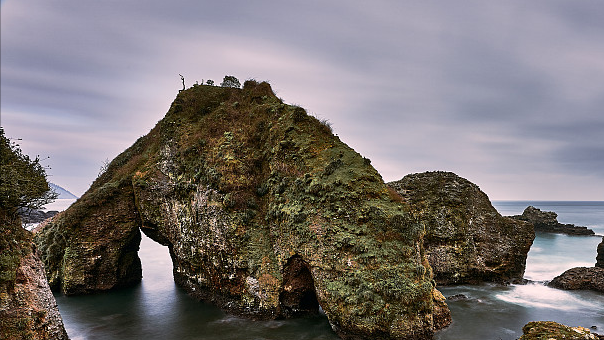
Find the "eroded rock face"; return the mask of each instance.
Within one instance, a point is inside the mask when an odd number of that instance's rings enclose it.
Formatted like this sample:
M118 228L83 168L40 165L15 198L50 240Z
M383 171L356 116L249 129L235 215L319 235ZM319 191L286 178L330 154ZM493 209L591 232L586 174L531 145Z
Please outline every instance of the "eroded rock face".
M557 213L553 212L543 211L530 205L524 210L522 215L512 216L512 218L528 222L534 225L536 231L558 233L562 233L572 235L594 235L594 231L583 226L578 226L571 224L563 224L558 222L557 217Z
M256 318L276 318L316 312L320 305L335 331L344 339L382 338L429 339L435 329L445 324L446 304L437 302L431 270L422 250L423 226L388 188L370 163L332 134L328 126L309 116L302 108L286 105L274 95L268 84L248 81L242 89L196 86L179 94L166 116L153 130L116 158L78 201L42 229L37 238L52 283L69 294L109 289L140 280L140 263L136 254L139 242L139 228L153 239L169 247L177 283L199 298L210 301L233 313Z
M33 245L31 233L23 229L19 224L12 226L3 224L0 228L0 251L0 339L44 339L55 340L68 339L55 299L47 282L42 262L39 258Z
M478 186L450 172L427 172L408 175L402 179L388 184L408 202L419 219L425 223L426 231L424 246L437 283L445 285L468 283L477 283L482 281L507 282L522 279L526 263L526 257L535 236L532 224L501 216L491 204L486 194L481 191Z

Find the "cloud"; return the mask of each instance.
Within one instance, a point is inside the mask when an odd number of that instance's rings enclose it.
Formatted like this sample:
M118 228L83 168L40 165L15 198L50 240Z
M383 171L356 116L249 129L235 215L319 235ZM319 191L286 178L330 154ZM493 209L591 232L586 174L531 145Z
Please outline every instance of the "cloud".
M349 1L322 2L316 1L245 2L149 1L143 6L133 1L106 1L90 3L64 0L50 4L39 0L21 0L2 3L2 85L2 123L8 133L32 141L32 150L48 151L71 169L53 167L55 176L82 174L75 191L83 191L104 159L116 155L161 119L181 85L178 73L185 75L188 87L196 81L212 79L219 83L225 74L270 81L279 96L331 121L341 139L369 158L387 180L395 180L410 172L441 169L454 171L488 189L491 198L604 199L596 188L604 186L604 173L591 169L601 169L604 118L600 113L604 98L604 14L598 1L508 1L501 3L466 0L459 2L427 1L410 3ZM574 186L557 192L550 189L562 179Z

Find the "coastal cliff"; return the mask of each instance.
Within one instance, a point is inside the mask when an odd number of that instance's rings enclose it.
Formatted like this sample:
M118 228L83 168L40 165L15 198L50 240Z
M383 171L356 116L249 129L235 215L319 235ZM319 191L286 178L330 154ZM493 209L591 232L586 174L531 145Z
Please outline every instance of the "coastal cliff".
M39 257L33 244L33 238L30 232L21 227L20 222L9 224L0 218L0 319L0 339L8 339L57 340L68 339L55 299L47 282L42 262Z
M528 223L501 216L491 204L486 194L475 184L450 172L441 171L406 175L402 180L388 183L410 205L412 210L425 225L424 247L430 264L434 272L434 277L439 285L446 285L468 283L475 284L483 281L500 282L518 281L522 279L526 264L526 258L535 236L533 226Z
M397 194L391 191L369 162L333 135L328 124L308 115L302 108L285 104L275 96L269 84L247 81L242 89L207 86L195 86L179 93L165 117L150 132L113 160L85 194L67 210L54 217L35 237L45 262L50 284L68 294L87 293L135 284L141 277L141 265L137 254L141 230L152 239L170 248L175 281L195 297L212 302L232 313L260 319L272 319L324 311L333 329L344 339L382 338L430 339L436 329L448 325L450 316L443 297L435 288L431 270L422 247L424 228Z

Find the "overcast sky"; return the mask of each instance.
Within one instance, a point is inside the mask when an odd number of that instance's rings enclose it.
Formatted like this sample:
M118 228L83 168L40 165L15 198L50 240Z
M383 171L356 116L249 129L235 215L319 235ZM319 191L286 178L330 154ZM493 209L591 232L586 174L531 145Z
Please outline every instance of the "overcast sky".
M184 74L187 87L210 78L219 83L225 75L269 81L279 97L331 122L341 139L370 160L387 182L399 179L407 174L432 170L451 171L479 185L493 200L516 199L553 200L604 200L604 6L600 0L412 1L253 1L3 0L1 7L1 123L8 137L21 138L23 152L48 158L50 180L81 196L97 175L105 159L110 160L151 129L164 116L182 84L178 73Z

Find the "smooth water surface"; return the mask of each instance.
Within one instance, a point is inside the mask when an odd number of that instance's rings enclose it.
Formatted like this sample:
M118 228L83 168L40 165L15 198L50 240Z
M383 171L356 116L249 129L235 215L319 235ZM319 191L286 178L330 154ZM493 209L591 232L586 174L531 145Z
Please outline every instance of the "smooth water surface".
M173 283L171 261L167 249L143 236L140 254L143 265L143 281L137 287L88 296L68 297L57 295L57 301L69 335L73 340L92 339L106 340L119 339L337 339L325 316L290 320L254 321L227 315L214 306L192 300ZM464 294L468 299L448 301L453 317L453 325L435 335L437 340L468 339L517 339L522 333L521 328L530 321L551 320L574 326L597 327L596 332L604 333L604 294L586 291L564 291L546 287L541 281L547 281L573 266L593 266L595 262L596 248L602 237L572 236L538 233L527 259L526 278L538 282L525 285L504 286L487 284L476 286L439 287L445 296ZM530 204L546 211L556 211L560 222L587 226L604 235L604 202L494 202L494 206L504 215L518 215Z

